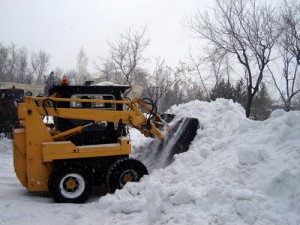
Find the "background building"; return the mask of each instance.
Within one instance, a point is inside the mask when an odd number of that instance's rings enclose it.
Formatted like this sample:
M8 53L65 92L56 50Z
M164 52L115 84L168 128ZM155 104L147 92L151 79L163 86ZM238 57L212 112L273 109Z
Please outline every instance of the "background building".
M35 85L23 84L11 82L0 82L0 89L8 88L12 88L13 87L23 89L25 94L29 92L31 92L33 95L34 96L40 95L44 93L44 86L42 85Z

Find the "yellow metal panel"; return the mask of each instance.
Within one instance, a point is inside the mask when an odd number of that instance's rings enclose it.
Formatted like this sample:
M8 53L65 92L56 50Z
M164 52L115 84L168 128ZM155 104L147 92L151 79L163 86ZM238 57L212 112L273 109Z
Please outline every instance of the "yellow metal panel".
M21 118L24 118L25 123L23 123L25 131L26 136L25 140L26 150L26 161L27 169L26 167L27 175L27 187L29 191L35 192L39 192L48 191L48 178L52 168L52 165L43 163L42 156L42 142L49 142L53 141L53 139L48 131L46 126L43 122L34 102L32 100L24 98L24 103L26 107L21 105L17 107L20 107L17 113L21 114Z
M43 162L50 162L54 160L65 159L91 158L94 157L113 156L122 155L126 155L130 154L131 150L131 145L128 139L123 138L118 142L120 143L110 144L92 145L76 147L73 143L68 141L56 142L43 142L42 145L43 158Z
M16 174L19 180L24 187L27 187L27 179L26 160L25 141L25 132L23 128L19 129L14 129L14 133L13 135L14 139L13 143L14 161L14 166Z

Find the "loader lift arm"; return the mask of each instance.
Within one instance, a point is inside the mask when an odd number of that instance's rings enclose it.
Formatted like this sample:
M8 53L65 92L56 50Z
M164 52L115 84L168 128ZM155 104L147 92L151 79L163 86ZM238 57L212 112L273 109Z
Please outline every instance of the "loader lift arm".
M165 137L164 134L169 128L167 123L152 109L142 100L138 98L131 100L110 100L88 99L65 98L47 97L24 97L24 103L19 104L18 111L19 117L22 125L26 127L26 121L24 118L31 114L32 108L36 108L41 116L51 116L70 119L92 121L96 123L103 121L118 123L121 121L123 124L128 125L138 130L147 137L155 137L163 141ZM127 107L127 110L123 111L108 109L99 110L90 108L57 108L56 106L57 102L63 102L100 103L119 104ZM79 126L52 137L55 139L66 135L70 135L73 133L80 132L83 127ZM150 116L148 117L138 108L140 107L145 110ZM163 125L164 129L158 129L158 127L162 127Z

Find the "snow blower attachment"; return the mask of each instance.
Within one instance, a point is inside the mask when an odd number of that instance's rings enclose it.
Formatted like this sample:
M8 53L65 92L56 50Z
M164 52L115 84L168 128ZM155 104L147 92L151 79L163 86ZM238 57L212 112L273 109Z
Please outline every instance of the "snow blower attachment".
M105 185L108 191L113 192L117 189L121 189L127 182L140 180L145 175L149 173L143 162L128 156L131 152L131 142L128 136L128 126L137 129L147 137L155 137L158 144L156 149L151 148L157 157L161 157L166 165L172 162L174 155L188 150L189 145L195 136L199 120L192 118L175 119L173 115L159 115L154 104L148 99L123 100L122 95L129 86L54 86L50 92L50 97L24 97L23 103L18 104L18 117L22 128L14 129L14 163L16 174L22 185L32 192L49 192L56 202L77 203L83 203L89 198L94 187ZM45 117L53 117L53 124L45 124ZM144 151L148 152L146 145Z

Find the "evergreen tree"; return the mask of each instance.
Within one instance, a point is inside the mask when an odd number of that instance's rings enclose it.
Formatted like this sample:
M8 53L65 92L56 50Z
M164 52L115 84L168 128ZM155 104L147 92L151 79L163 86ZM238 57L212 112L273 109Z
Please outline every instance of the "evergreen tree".
M246 108L247 102L247 87L244 82L244 80L242 77L236 84L234 88L234 99L233 97L234 102L238 102L239 103L245 108Z
M234 99L234 89L230 82L229 81L227 82L223 79L212 89L211 94L211 98L212 100L216 100L217 98Z
M250 117L256 120L263 120L268 119L271 113L270 107L272 103L272 101L270 96L268 93L266 86L264 82L262 82L259 90L256 97L254 98L252 112Z

